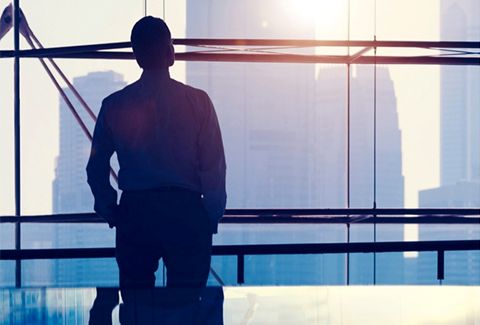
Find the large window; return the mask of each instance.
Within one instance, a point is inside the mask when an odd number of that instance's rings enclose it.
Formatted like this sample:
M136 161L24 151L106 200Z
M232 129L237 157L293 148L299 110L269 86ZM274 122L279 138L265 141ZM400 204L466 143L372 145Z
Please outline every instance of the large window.
M228 208L459 208L480 206L480 71L479 65L459 66L404 64L342 64L178 61L170 72L173 78L208 91L215 106L222 130L227 159ZM440 1L379 1L239 0L131 1L123 3L114 0L71 2L51 0L41 2L21 1L22 10L34 35L45 48L128 41L132 24L145 14L164 17L171 28L173 38L253 39L479 41L480 29L475 15L480 9L476 0ZM69 107L37 58L20 59L21 157L21 215L34 215L92 212L93 200L86 182L85 167L91 144L74 118ZM441 227L439 238L433 235L430 225L419 227L355 225L349 238L344 225L222 225L215 244L329 242L418 239L479 239L479 231L469 231L463 226L456 228ZM105 96L136 80L141 73L134 60L53 59L95 114ZM342 255L325 256L252 257L250 263L259 269L246 269L247 283L286 282L290 266L317 265L319 271L292 279L293 283L344 283L347 259ZM0 62L0 215L15 215L13 124L13 59L1 57ZM22 228L21 248L105 247L114 245L114 234L104 224L24 224ZM195 51L233 53L240 48L251 54L353 55L365 49L360 56L418 56L439 54L443 57L467 56L453 49L398 48L328 47L291 47L279 49L274 46L249 47L219 46L176 46L176 52ZM356 255L350 262L352 282L371 283L377 269L379 283L423 282L409 276L422 265L418 254L406 259L400 254ZM45 261L34 260L24 264L25 282L32 285L50 283L63 272L87 265L100 269L114 266L113 260ZM94 124L78 99L49 60L43 59L91 133ZM0 223L0 249L15 248L15 227L12 223ZM224 277L232 279L230 258L215 258L213 264ZM477 252L465 254L456 265L479 265L480 258ZM13 31L0 40L0 50L13 50ZM11 275L14 263L1 261L0 267ZM256 279L252 275L263 271L279 274ZM29 49L30 45L22 38L20 49ZM32 275L37 267L48 273ZM0 282L10 283L11 277L0 277ZM401 265L398 273L392 273L393 265ZM0 10L9 2L0 0ZM472 271L469 276L474 278L479 274Z

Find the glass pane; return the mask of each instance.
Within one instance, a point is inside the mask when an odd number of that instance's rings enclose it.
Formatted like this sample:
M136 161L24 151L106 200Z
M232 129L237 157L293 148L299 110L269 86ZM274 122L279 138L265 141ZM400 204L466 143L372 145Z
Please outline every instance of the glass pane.
M90 150L90 144L67 104L48 76L41 64L35 59L24 59L22 63L22 205L22 214L36 214L88 212L93 210L93 199L86 181L85 169ZM141 71L134 60L127 61L83 60L56 60L57 64L93 112L97 115L103 98L139 78ZM72 91L53 68L51 64L47 63L60 85L91 134L93 131L94 123ZM172 68L172 76L181 80L184 76L181 66ZM114 169L119 170L114 157L112 161Z
M2 181L0 187L0 215L14 215L15 211L14 190L14 118L13 95L13 59L0 59L0 108L0 140L0 155L3 159L0 159L0 178Z
M378 1L372 0L366 0L362 1L348 1L350 8L350 39L355 40L373 40L375 33L375 3Z
M477 286L480 285L480 250L474 251L465 251L445 252L445 279L443 283L451 285L473 285Z
M338 285L345 284L345 258L344 254L324 254L320 255L279 255L273 256L269 255L245 256L245 283L248 285L310 285L314 284L333 285Z
M11 223L0 223L0 249L13 249L15 246L15 224Z
M480 34L480 26L478 23L477 15L480 10L480 5L478 1L472 0L453 0L441 1L431 0L418 2L414 0L396 0L387 2L377 1L377 33L378 39L385 40L431 40L454 41L478 41ZM408 26L404 25L406 20L408 20Z
M440 135L438 142L439 148L436 152L436 161L439 161L439 175L433 184L420 190L418 196L420 207L480 207L480 110L480 95L477 90L480 86L480 67L441 66L440 71L439 105L435 106L434 114L439 117L433 127L438 128Z
M428 241L437 240L476 240L480 239L480 227L478 224L474 225L435 225L419 225L419 239Z
M345 32L346 24L346 1L337 1L332 5L328 1L290 0L266 0L261 2L253 0L242 1L228 0L187 0L187 38L250 38L311 39L315 38L316 22L323 22L324 29L328 28L332 30L340 29L341 32Z
M351 95L350 164L350 207L371 208L375 206L380 207L403 207L404 201L404 182L402 172L402 163L401 159L402 147L394 85L389 72L385 67L376 67L369 65L354 66L351 79Z
M41 224L30 223L22 225L22 248L30 249L41 248L82 248L105 247L114 247L115 243L115 232L109 228L107 224Z
M314 65L290 64L224 63L187 62L187 83L205 90L209 93L216 108L222 131L227 160L227 190L229 194L228 206L232 208L247 207L251 208L272 207L344 207L345 187L344 175L345 165L345 144L341 137L335 137L344 132L345 124L342 107L344 76L340 71L335 75L339 77L329 82L315 82L315 69ZM318 78L324 78L330 73L320 70ZM326 96L321 96L336 87L338 91Z
M480 275L478 271L480 266L480 255L478 250L476 251L449 251L445 252L445 279L444 283L448 284L471 285L478 284L480 280ZM476 240L480 239L480 227L477 225L419 225L419 240ZM419 283L423 283L426 277L433 272L436 278L436 266L437 258L436 254L425 253L421 252L418 257L418 270L417 275Z
M211 267L212 271L210 272L207 284L209 286L218 286L223 284L226 285L233 286L237 285L237 260L236 256L212 256Z
M55 267L55 260L49 259L45 259L41 260L23 260L21 265L22 269L22 286L54 286L58 283L55 279L56 268Z
M136 21L144 15L144 1L137 0L126 3L119 3L113 0L98 2L90 0L86 1L69 3L55 0L32 2L26 1L21 3L23 12L33 33L45 47L52 47L84 44L118 42L129 40L131 28ZM55 14L45 15L46 11L55 12ZM29 47L26 41L22 46Z
M66 103L38 61L34 59L23 60L22 79L22 156L23 214L67 213L92 211L93 203L90 191L87 185L85 168L90 149L90 144L87 137L82 131ZM124 76L130 71L139 75L134 69L135 65L134 61L124 62L110 62L90 61L83 62L68 60L59 61L58 65L94 113L98 114L102 99L115 90L125 86ZM91 134L93 130L94 123L84 108L55 70L49 65L59 83L75 109L79 114Z
M352 68L351 78L350 141L350 206L368 208L375 207L404 207L404 170L402 162L402 154L403 146L398 107L399 103L397 89L394 85L391 72L387 67L381 66L376 67L369 65L357 65Z
M110 286L118 284L118 269L114 259L60 259L56 260L48 259L46 260L30 260L22 262L22 270L24 274L22 281L25 286L47 285L60 286ZM106 224L35 224L30 223L22 225L22 248L27 249L54 248L80 248L115 247L115 233L109 229Z
M1 260L0 263L0 287L4 288L7 287L14 287L15 285L15 261L5 260Z
M355 253L350 255L350 284L404 284L406 280L404 275L407 267L407 260L403 253ZM374 242L403 241L404 237L404 225L377 225L375 230L374 225L351 225L350 230L350 242Z
M308 243L344 242L346 239L346 228L344 225L302 224L221 224L219 228L218 234L214 235L213 240L214 245L233 245L266 244Z
M345 280L344 270L345 266L345 256L341 254L319 254L317 255L275 255L245 256L245 278L246 284L278 285L295 284L343 284ZM344 242L346 237L345 225L296 225L292 224L286 225L264 225L260 224L240 225L226 224L221 226L218 235L214 236L214 245L236 245L306 243ZM222 257L213 261L212 265L216 271L217 269L223 280L223 272L227 272L226 277L227 284L236 284L236 257Z
M397 279L403 278L405 284L419 284L436 283L437 279L437 252L409 252L402 254L393 253L384 255L390 255L392 259L382 267L381 261L377 258L377 273L381 282L382 274L384 272L384 279L389 279L390 272L394 275L387 283L396 283ZM480 264L480 256L478 251L445 251L445 279L442 283L454 285L477 285L480 280L480 276L478 272ZM416 234L416 240L425 241L460 240L478 240L480 237L480 227L473 225L418 225L419 230ZM400 231L396 231L392 232L392 226L389 225L390 231L384 229L385 224L378 228L379 240L384 236L389 240L398 240ZM408 232L409 228L405 228L405 236L409 236ZM397 228L403 227L398 224Z
M96 258L92 259L62 259L54 260L50 259L46 260L26 260L22 262L22 286L43 286L66 287L95 287L93 286L107 287L118 286L118 270L115 259L111 258Z
M0 108L0 147L0 178L2 181L0 187L0 216L11 216L15 214L14 187L14 156L13 121L14 117L13 100L13 59L0 59ZM0 287L13 287L15 284L15 262L3 260L0 263ZM15 227L13 223L0 223L0 249L13 249L15 245ZM0 43L0 48L5 49L11 47L7 36Z

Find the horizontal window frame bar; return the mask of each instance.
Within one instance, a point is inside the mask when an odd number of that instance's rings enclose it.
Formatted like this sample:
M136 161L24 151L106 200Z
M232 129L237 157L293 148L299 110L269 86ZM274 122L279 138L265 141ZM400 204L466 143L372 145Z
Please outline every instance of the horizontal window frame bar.
M334 243L279 244L243 245L214 245L212 249L212 255L216 256L259 255L291 255L324 254L367 253L389 253L415 251L417 252L432 251L463 251L480 250L480 240L452 240L448 241L414 241L392 242L368 242ZM50 259L91 258L111 258L115 257L115 248L109 247L100 247L98 248L63 248L41 249L8 249L0 250L0 260L17 260Z
M257 46L294 47L361 47L384 48L411 48L436 49L440 48L453 49L480 49L480 41L416 41L380 40L323 40L301 39L235 39L227 38L223 39L205 38L178 38L172 40L173 45L198 47L207 46L224 46L253 47ZM131 48L131 42L127 41L125 42L118 42L78 45L54 47L32 50L20 50L18 55L23 55L30 52L38 53L43 55L60 54L69 54L96 51L122 49ZM5 53L10 51L0 51Z
M480 65L480 53L467 53L456 57L434 56L366 56L355 57L355 55L311 55L272 53L245 53L241 54L223 53L208 53L200 51L176 53L176 61L193 61L246 62L279 63L314 63L337 64L349 64L354 60L356 64L421 64L450 65ZM193 47L226 46L240 47L239 50L254 50L258 46L271 46L288 48L329 47L353 47L376 48L415 48L436 50L449 49L480 49L480 41L389 41L367 40L325 40L279 39L185 39L174 39L173 44ZM134 60L133 52L104 51L126 48L131 48L131 42L117 42L115 43L107 43L69 46L16 51L10 50L0 51L0 58L20 57L85 59L103 59ZM231 48L227 48L223 51L234 50Z
M480 65L480 57L456 57L434 56L366 56L356 57L345 55L311 55L289 54L275 54L253 53L242 54L228 53L186 52L175 54L175 61L213 62L264 63L291 63L314 64L350 64L354 58L354 64L370 65L374 64L387 65L457 65L476 66ZM20 51L19 56L23 58L47 58L70 59L93 59L116 60L135 60L133 52L86 52L70 54L52 54L38 53L32 49L27 51ZM0 58L9 58L14 57L14 51L0 51Z
M220 223L229 224L248 224L281 223L291 224L300 223L352 224L356 223L371 224L454 224L480 224L480 214L480 208L450 208L446 209L436 208L346 208L330 209L227 209L223 218L220 219ZM0 216L0 223L106 223L106 221L95 213L74 213L70 214L63 214L28 216ZM379 217L379 215L388 216L390 217ZM399 215L412 215L407 217Z

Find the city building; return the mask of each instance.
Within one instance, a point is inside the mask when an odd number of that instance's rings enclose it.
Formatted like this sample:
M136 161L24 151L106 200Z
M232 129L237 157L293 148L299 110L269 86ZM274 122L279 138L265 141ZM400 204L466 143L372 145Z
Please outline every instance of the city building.
M426 189L419 192L419 206L427 208L464 208L480 206L480 92L480 71L478 67L442 66L440 70L441 76L440 86L441 90L440 115L440 186L436 188ZM472 40L480 39L480 22L477 15L480 10L480 3L475 0L441 0L440 38L446 41L455 39ZM480 254L476 250L468 252L451 252L448 257L455 268L448 277L453 283L470 284L480 284ZM475 239L479 237L478 230L467 225L454 227L422 225L419 228L419 240ZM434 262L436 255L429 253L421 253L418 260L419 269L417 275L420 283L427 283L435 269L429 264Z
M308 180L311 163L308 158L309 150L309 115L312 111L315 67L311 65L293 64L264 64L187 62L187 83L205 90L211 96L219 118L225 146L227 163L227 190L229 194L228 204L230 208L289 208L310 206L308 191ZM309 21L293 24L295 18L290 15L288 8L274 1L187 1L187 37L228 38L312 38L316 35L313 21Z
M377 67L376 130L378 136L376 142L376 163L374 164L374 70L368 66L357 66L351 78L350 141L350 208L374 208L374 201L379 208L400 208L404 206L404 179L402 171L402 151L395 90L387 67ZM347 203L347 104L345 100L347 71L344 67L328 67L319 70L316 83L316 98L314 126L317 145L314 149L314 165L316 169L313 174L317 204L322 207L345 207ZM403 254L397 253L375 255L376 283L402 283L404 279L404 262ZM374 255L351 254L351 283L373 283ZM378 227L378 235L376 240L403 240L403 225L383 225ZM351 229L352 241L361 241L366 242L374 240L373 225L353 225ZM374 180L376 180L376 194L374 198Z
M210 94L218 114L225 144L228 169L227 180L228 202L229 208L297 208L346 207L346 149L345 68L321 69L316 77L316 66L301 64L276 64L187 62L187 83L205 90ZM283 5L273 5L274 1L187 1L187 38L248 38L251 34L258 38L315 38L315 26L312 20L293 25L288 23L295 19ZM399 129L394 88L387 69L379 68L377 72L378 82L378 132L382 134L377 143L377 206L382 207L403 207L404 190L401 155L401 134ZM373 207L373 69L360 67L352 83L351 207ZM253 274L248 283L277 283L282 284L305 283L342 283L345 279L345 255L301 257L292 256L250 257L258 262L248 264L246 274ZM293 234L287 229L257 226L243 238L242 242L252 244L267 241L274 243L285 242L297 242L307 237L319 241L325 239L321 228L316 235L304 227ZM379 281L402 283L402 254L386 254L378 257ZM353 278L360 283L372 283L373 256L358 255L351 258L357 271ZM225 226L215 243L222 244L231 239L239 229ZM403 227L385 228L381 230L389 233L389 238L403 240ZM373 239L371 229L362 227L357 232L358 240L369 241ZM332 241L343 242L346 237L345 229L334 229L330 236ZM215 263L217 272L231 268L228 259ZM299 277L289 278L287 274L303 274Z
M93 211L93 197L87 182L85 170L89 155L91 145L64 101L60 97L60 146L53 184L53 213L79 213ZM59 285L90 283L97 281L106 285L114 285L118 279L118 272L114 259L75 259L73 260L56 260L52 277L54 284ZM104 225L86 224L87 225L57 224L52 227L54 245L59 248L80 247L86 247L97 245L108 247L114 243L114 231L105 231L109 228ZM103 99L111 93L120 89L126 85L121 74L111 71L91 72L84 76L74 78L73 85L82 96L97 116ZM73 95L69 89L64 89L74 105L82 119L90 130L93 130L94 122ZM112 158L113 165L118 166L116 159Z

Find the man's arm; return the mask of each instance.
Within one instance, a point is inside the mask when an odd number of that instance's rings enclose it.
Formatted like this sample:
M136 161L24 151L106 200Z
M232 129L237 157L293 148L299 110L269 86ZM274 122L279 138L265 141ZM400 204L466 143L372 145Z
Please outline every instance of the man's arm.
M91 151L89 160L87 166L87 180L93 194L95 202L94 205L94 210L107 221L110 227L115 226L115 217L117 206L117 193L110 183L110 159L114 151L114 147L111 132L106 123L105 116L105 101L104 101L97 120L94 131Z
M223 216L226 205L226 191L225 187L226 167L224 149L218 120L212 103L207 94L206 96L207 114L200 130L199 140L200 176L203 198L203 203L210 219L213 233L217 232L219 219Z

